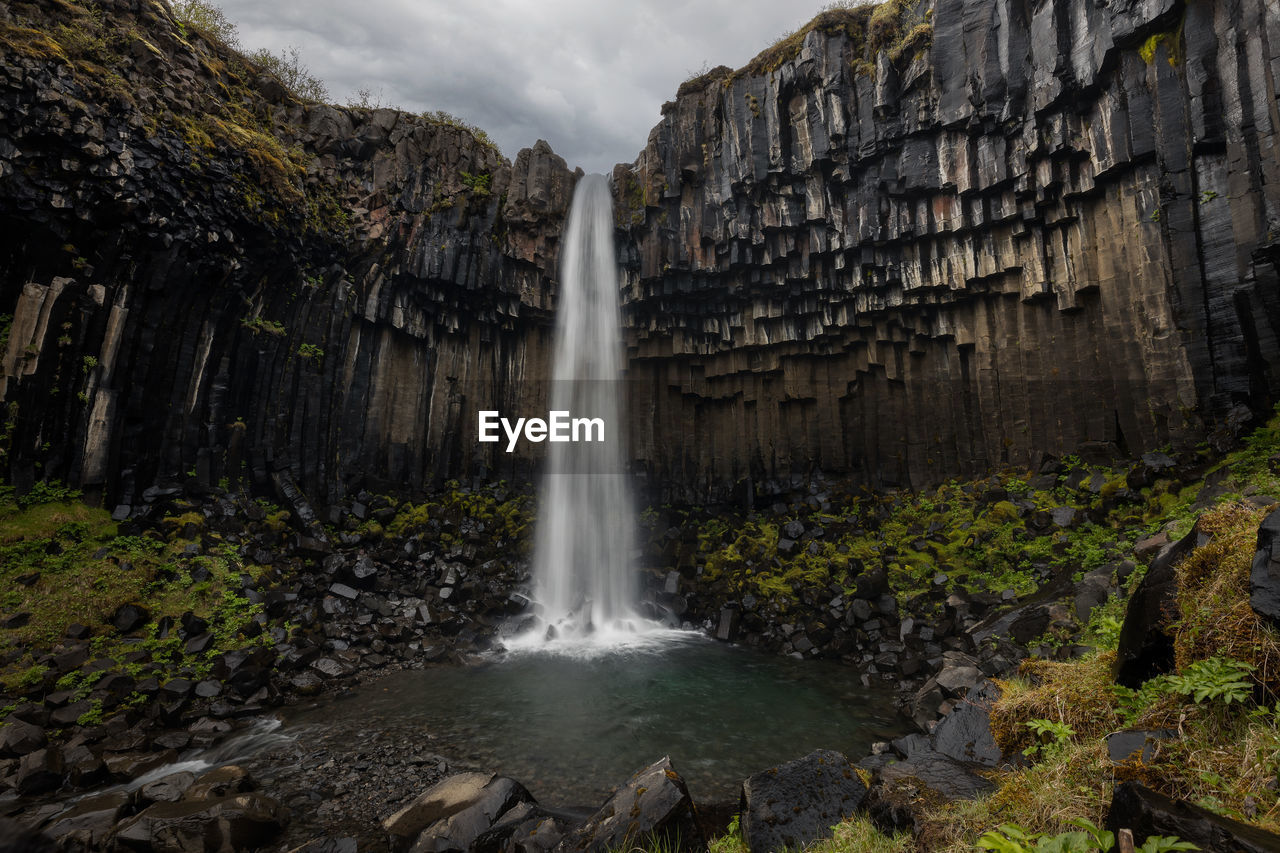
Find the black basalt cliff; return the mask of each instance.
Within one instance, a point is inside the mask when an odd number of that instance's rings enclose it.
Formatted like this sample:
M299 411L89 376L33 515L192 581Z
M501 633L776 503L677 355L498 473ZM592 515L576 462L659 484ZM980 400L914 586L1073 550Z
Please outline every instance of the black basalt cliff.
M764 484L816 469L851 471L878 485L917 485L1005 464L1034 465L1041 453L1136 454L1164 444L1197 443L1237 405L1262 407L1276 392L1280 314L1280 7L1265 0L1181 3L1174 0L939 0L823 14L808 29L738 73L721 68L683 86L634 165L615 170L625 232L636 460L659 482L680 484L692 494L732 484Z
M1003 464L1033 464L1045 452L1127 453L1202 440L1217 423L1276 398L1280 323L1280 11L1267 0L1180 3L1173 0L938 0L914 6L895 0L878 8L829 12L737 73L723 68L683 85L635 163L615 169L633 465L655 495L684 499L762 493L819 470L882 485L918 485ZM3 466L18 487L53 476L129 504L153 484L288 474L321 504L362 489L414 489L457 476L529 476L540 445L512 454L475 440L476 411L543 412L560 231L576 176L543 142L508 161L465 128L412 114L301 103L253 65L176 22L164 2L39 0L0 11L0 302L4 401Z
M518 413L539 407L558 234L575 177L544 143L521 152L513 165L464 127L390 110L346 109L297 102L278 82L215 42L177 24L167 4L145 0L108 0L87 6L46 0L13 6L2 31L0 165L0 313L12 315L2 369L8 426L2 446L15 484L54 475L128 503L153 483L289 473L321 502L365 487L402 490L511 461L478 453L473 422L479 407Z

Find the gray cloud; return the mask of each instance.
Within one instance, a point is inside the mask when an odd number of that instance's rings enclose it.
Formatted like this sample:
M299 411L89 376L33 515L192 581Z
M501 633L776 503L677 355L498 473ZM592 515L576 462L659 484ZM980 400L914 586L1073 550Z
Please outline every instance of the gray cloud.
M487 131L509 157L542 137L571 164L595 172L607 172L615 162L630 162L642 148L664 101L672 99L680 82L705 65L739 67L786 32L795 29L817 12L822 0L793 4L767 0L639 0L623 3L586 0L502 0L467 6L442 0L215 0L238 26L246 49L297 47L307 67L326 83L335 102L345 102L364 88L386 103L413 111L444 109Z

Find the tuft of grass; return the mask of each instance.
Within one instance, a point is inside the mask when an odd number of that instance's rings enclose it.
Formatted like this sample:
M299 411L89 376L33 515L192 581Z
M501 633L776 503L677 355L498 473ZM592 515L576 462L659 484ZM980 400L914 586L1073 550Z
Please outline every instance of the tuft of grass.
M1202 515L1197 528L1211 537L1211 541L1197 549L1180 564L1177 570L1179 619L1175 627L1174 642L1177 667L1181 670L1196 662L1217 656L1238 660L1254 667L1254 676L1265 688L1272 699L1280 698L1280 635L1269 621L1256 614L1250 605L1250 569L1256 549L1258 526L1268 511L1232 501Z
M1070 727L1075 741L1101 738L1118 727L1119 721L1111 688L1114 683L1112 672L1115 656L1114 652L1103 652L1078 661L1059 662L1036 659L1028 659L1019 668L1020 678L1001 681L1002 695L991 711L991 729L997 743L1006 754L1018 754L1037 745L1037 736L1027 724L1037 720L1046 720Z

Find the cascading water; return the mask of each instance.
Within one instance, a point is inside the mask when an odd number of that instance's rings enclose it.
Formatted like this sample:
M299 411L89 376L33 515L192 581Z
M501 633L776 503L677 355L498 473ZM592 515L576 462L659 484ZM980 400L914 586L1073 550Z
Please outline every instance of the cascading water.
M561 283L555 332L550 410L568 412L570 418L598 418L604 422L603 441L551 442L542 486L534 568L535 596L545 623L530 640L607 644L620 633L631 634L643 623L631 610L637 590L630 562L634 516L625 477L620 396L621 364L620 317L610 189L604 176L590 175L579 181L572 203L561 258Z

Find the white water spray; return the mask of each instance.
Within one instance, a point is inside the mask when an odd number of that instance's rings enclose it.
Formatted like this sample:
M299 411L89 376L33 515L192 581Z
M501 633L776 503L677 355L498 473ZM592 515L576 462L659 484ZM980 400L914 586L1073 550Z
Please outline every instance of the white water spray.
M632 609L638 590L630 562L634 514L625 477L620 393L622 361L617 271L613 239L612 199L605 177L591 174L580 181L574 194L562 254L550 410L571 412L574 417L602 418L605 426L604 442L551 443L542 487L534 569L536 598L545 624L524 637L516 646L539 646L548 641L567 646L609 646L636 636L636 631L655 626L636 616Z

